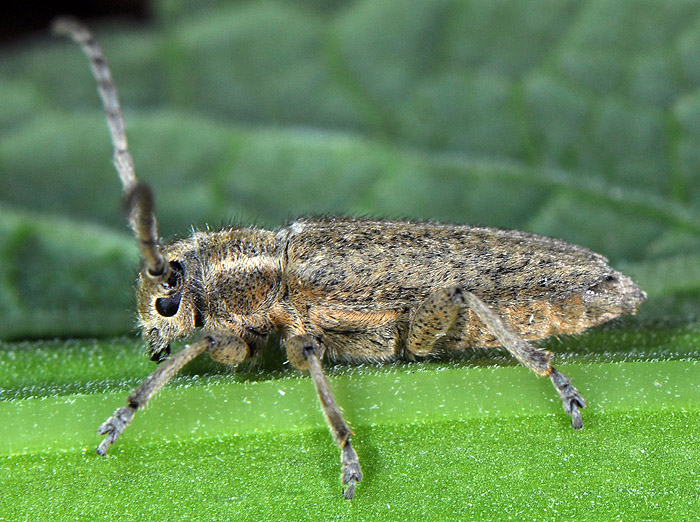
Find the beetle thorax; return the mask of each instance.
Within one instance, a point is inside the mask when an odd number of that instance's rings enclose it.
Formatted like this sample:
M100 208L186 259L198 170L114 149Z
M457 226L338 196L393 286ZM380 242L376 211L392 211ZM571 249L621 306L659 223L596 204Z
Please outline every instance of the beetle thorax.
M201 301L200 308L204 325L206 328L234 331L245 338L245 328L267 332L273 328L268 318L270 308L277 301L282 279L282 256L274 240L274 234L265 231L253 230L255 236L242 242L229 241L230 249L218 249L219 254L201 264Z

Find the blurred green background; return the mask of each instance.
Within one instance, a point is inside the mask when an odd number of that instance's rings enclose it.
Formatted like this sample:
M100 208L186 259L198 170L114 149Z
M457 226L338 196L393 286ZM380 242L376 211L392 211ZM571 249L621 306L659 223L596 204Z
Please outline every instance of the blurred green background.
M427 0L419 2L364 0L323 2L314 0L245 2L159 0L151 23L99 23L94 28L110 61L122 99L138 177L155 187L162 235L168 239L189 235L191 226L215 228L233 222L277 228L290 217L324 213L439 220L514 228L560 237L602 253L635 278L650 294L641 319L692 322L700 313L700 95L700 3L685 1L467 1ZM46 33L3 49L0 67L0 338L109 335L134 329L132 287L139 262L120 211L120 185L111 163L111 144L87 62L76 45Z

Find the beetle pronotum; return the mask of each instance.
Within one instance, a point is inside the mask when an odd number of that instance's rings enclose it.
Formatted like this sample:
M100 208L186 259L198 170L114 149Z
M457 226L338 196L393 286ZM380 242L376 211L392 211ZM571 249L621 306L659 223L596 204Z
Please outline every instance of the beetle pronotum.
M104 107L114 149L114 163L121 180L131 228L138 243L143 262L137 289L139 323L153 360L161 364L98 430L106 436L96 451L103 456L127 427L135 414L186 363L206 351L216 360L233 366L258 356L271 332L278 331L291 365L311 375L331 432L340 449L345 498L352 498L362 475L358 459L350 441L351 432L340 411L322 369L323 357L352 362L385 362L401 357L412 359L445 350L501 346L539 376L549 376L575 429L582 428L581 408L586 404L570 380L551 365L549 352L533 347L528 341L561 334L574 334L621 315L634 312L647 295L626 276L612 269L603 256L565 242L528 233L462 225L338 218L300 219L274 231L251 228L229 228L214 232L196 232L190 237L162 247L159 243L152 192L136 179L127 144L124 121L115 86L105 57L91 33L76 20L63 18L55 22L54 29L78 42L88 57ZM170 342L194 335L196 340L170 357Z

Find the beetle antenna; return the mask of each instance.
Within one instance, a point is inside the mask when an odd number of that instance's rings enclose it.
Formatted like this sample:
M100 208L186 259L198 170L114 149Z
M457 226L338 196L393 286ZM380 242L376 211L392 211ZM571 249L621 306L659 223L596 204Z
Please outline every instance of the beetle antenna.
M67 36L77 43L89 60L91 71L97 82L97 89L103 105L114 150L113 161L122 184L125 205L127 209L129 224L137 240L145 268L144 272L151 278L161 281L167 280L170 271L160 249L153 194L150 188L137 180L134 172L133 159L128 149L123 112L119 101L117 89L112 77L107 60L99 44L89 29L77 20L70 17L60 17L53 22L52 31L56 34Z

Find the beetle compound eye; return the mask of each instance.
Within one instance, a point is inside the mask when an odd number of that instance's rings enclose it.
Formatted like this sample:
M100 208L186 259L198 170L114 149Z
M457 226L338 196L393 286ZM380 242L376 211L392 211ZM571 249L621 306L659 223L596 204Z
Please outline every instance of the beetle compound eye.
M179 308L181 299L181 292L178 292L169 297L163 298L158 298L155 303L155 307L157 311L161 316L168 317L174 316L177 312Z

